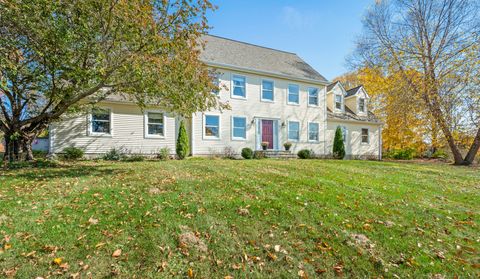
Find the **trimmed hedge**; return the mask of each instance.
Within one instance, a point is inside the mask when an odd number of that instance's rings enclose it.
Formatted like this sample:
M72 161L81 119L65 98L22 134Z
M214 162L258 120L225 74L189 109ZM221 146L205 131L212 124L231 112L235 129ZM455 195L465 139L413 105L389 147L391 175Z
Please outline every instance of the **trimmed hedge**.
M245 159L252 159L254 155L254 153L252 149L247 147L245 148L243 148L241 152L241 156Z

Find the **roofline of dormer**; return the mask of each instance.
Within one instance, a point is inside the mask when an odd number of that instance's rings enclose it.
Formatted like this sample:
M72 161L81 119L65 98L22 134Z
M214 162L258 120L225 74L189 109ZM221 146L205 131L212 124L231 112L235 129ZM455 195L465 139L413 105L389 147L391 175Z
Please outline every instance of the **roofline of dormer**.
M352 96L345 97L345 99L357 96L358 92L362 89L366 95L369 100L370 98L370 97L366 90L365 89L363 85L361 85L355 93L356 94L350 95Z
M333 89L337 86L340 85L340 86L344 93L345 92L346 94L346 91L344 87L340 81L337 81L335 85L332 89L332 90L328 91L327 94L331 93L332 92L333 94Z
M237 71L242 72L262 75L270 77L279 78L300 82L315 84L323 86L327 86L330 82L323 82L318 80L306 78L301 78L283 74L273 72L265 71L249 68L236 66L234 65L219 63L212 62L202 61L204 63L208 66L214 68L220 68L224 69Z

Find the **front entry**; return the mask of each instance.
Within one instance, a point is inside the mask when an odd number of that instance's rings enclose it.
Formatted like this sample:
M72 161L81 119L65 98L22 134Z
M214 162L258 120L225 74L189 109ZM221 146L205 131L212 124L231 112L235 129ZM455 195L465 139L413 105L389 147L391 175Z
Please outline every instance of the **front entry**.
M262 142L268 142L268 146L267 149L273 149L274 147L274 137L273 120L262 120Z

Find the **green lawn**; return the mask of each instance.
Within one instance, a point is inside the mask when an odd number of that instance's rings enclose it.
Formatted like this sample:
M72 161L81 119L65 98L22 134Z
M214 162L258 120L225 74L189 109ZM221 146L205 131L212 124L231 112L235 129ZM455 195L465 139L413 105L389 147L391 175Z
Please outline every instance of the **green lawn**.
M185 161L113 163L107 162L84 162L53 168L0 171L0 276L9 275L19 278L29 278L54 276L80 278L144 278L185 277L206 278L323 277L362 277L373 275L388 277L431 277L438 274L463 278L480 276L480 169L445 165L381 162L312 160L222 160L190 159Z

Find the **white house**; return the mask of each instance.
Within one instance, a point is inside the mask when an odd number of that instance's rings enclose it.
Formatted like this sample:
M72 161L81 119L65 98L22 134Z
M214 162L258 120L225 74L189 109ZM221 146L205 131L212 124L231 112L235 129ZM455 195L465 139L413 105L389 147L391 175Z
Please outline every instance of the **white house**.
M284 150L283 144L287 141L293 143L291 151L295 153L302 149L310 149L320 156L329 156L332 152L333 138L336 127L340 126L345 133L345 142L347 157L354 158L381 158L381 124L369 110L369 96L362 87L346 91L340 83L331 84L296 54L205 34L202 38L207 45L201 55L202 61L218 73L218 81L222 89L218 92L213 92L221 101L230 103L231 110L199 112L187 120L187 129L190 135L192 156L202 156L221 152L227 148L239 154L245 146L259 151L262 142L268 142L268 150L277 151ZM143 110L121 96L112 96L98 105L99 108L87 114L67 116L50 126L50 153L61 153L65 147L74 146L84 149L86 154L97 157L113 148L119 148L135 154L154 154L164 147L168 147L174 153L180 118L155 108Z

